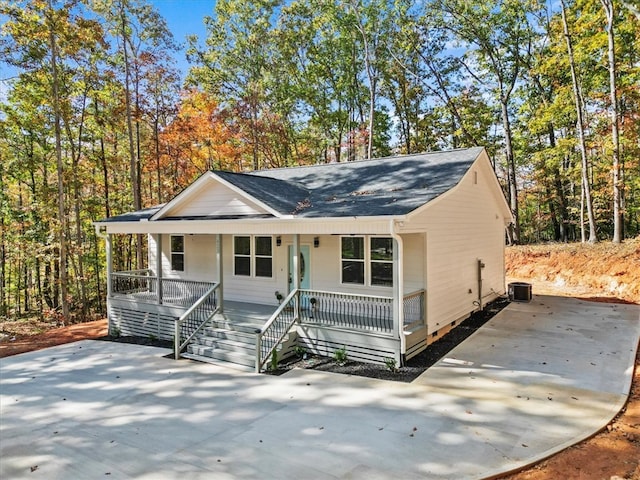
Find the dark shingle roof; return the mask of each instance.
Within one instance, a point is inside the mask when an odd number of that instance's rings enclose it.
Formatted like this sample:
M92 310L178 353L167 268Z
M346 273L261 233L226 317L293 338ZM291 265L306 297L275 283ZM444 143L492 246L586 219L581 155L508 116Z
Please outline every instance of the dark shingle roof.
M216 171L216 175L282 214L310 217L392 216L405 215L429 202L454 187L482 152L481 147L359 161L284 168L250 172L242 174ZM164 206L162 205L109 218L101 222L138 221L150 218ZM216 219L224 217L196 217L200 219ZM189 217L179 217L184 220L196 219Z
M247 175L281 180L302 185L312 192L309 198L310 205L296 212L300 217L335 217L358 216L399 215L406 214L427 203L455 186L481 153L482 147L393 157L371 160L277 169L252 172Z
M131 222L144 220L148 220L160 210L164 205L164 204L156 206L147 208L138 211L130 212L123 214L115 216L109 217L99 221L100 223L109 222Z
M303 202L309 197L310 192L302 186L282 179L259 176L248 174L240 174L220 171L216 171L215 174L224 180L232 184L282 214L290 214L298 208L298 203Z

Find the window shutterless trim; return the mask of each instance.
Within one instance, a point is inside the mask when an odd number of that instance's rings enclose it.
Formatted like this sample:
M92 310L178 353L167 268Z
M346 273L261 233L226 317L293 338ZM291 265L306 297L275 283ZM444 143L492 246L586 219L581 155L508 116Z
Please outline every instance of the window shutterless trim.
M238 277L263 278L273 279L273 236L269 235L234 235L232 240L233 244L233 275ZM248 253L238 253L236 250L236 240L241 238L248 239L249 243L249 248ZM269 256L263 253L258 255L257 241L262 238L269 239ZM269 275L258 275L258 261L263 261L269 259ZM248 273L238 273L237 268L240 259L248 259ZM259 269L263 270L264 268Z
M340 285L378 288L392 288L393 276L391 275L390 284L373 283L373 275L374 265L389 265L393 266L393 239L390 237L374 235L365 235L349 236L345 235L340 237L339 252ZM372 250L372 240L379 239L390 240L391 260L387 260L373 259ZM347 258L343 256L343 242L349 239L362 239L362 258ZM346 262L361 265L361 272L362 282L344 282L344 270Z
M185 244L185 239L184 235L175 235L171 234L170 237L170 243L169 247L170 253L170 265L171 271L180 272L184 272L186 267ZM181 250L174 250L174 239L181 239ZM181 258L181 268L176 268L176 262L178 258Z

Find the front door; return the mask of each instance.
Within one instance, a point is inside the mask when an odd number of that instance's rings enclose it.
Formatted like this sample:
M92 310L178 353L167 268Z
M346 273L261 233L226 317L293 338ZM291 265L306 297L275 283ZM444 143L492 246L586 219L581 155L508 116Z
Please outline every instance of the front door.
M300 274L300 289L310 289L310 249L309 245L300 245L300 252L299 264ZM288 288L289 293L293 288L293 246L290 245L288 249L289 255L288 279L289 283Z

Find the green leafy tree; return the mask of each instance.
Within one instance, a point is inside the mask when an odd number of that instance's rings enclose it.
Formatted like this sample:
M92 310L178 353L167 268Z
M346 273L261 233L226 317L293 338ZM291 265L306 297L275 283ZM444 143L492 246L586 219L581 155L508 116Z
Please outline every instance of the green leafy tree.
M512 115L511 111L512 95L524 72L524 68L527 63L526 57L531 50L530 45L534 42L537 35L528 19L538 11L539 5L534 1L509 0L491 1L434 0L431 4L433 15L440 18L442 27L450 30L457 39L470 47L468 54L460 58L469 74L477 81L483 84L483 79L498 100L501 111L505 158L508 172L509 200L514 222L510 237L512 242L519 243L518 185L512 135Z

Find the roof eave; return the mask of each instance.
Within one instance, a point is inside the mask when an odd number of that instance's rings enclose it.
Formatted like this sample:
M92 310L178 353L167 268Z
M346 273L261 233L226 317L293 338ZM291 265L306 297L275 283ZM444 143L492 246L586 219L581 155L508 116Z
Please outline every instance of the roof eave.
M296 217L292 215L280 218L257 219L191 220L141 221L111 222L93 222L97 227L106 229L106 233L119 234L152 234L156 233L173 234L213 234L220 233L229 234L250 232L271 234L320 233L353 234L365 232L374 234L389 232L389 221L406 221L407 215L328 217Z

